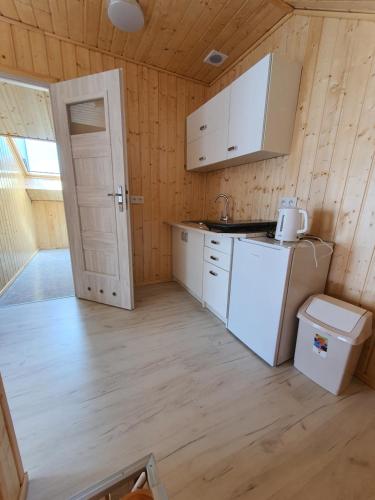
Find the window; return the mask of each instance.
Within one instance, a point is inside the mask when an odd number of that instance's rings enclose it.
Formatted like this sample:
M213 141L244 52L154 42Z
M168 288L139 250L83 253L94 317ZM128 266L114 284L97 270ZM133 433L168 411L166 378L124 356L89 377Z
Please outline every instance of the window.
M68 105L68 110L70 134L73 135L97 132L101 132L106 130L105 118L104 97L96 99Z
M28 171L32 174L46 174L59 175L60 173L57 152L56 143L51 141L19 138L12 138L24 163Z

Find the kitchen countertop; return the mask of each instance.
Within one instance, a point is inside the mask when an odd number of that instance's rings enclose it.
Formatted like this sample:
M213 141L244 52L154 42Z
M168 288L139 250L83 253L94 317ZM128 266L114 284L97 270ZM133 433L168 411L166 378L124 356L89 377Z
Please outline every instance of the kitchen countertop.
M242 233L218 232L209 230L204 224L201 225L197 223L185 222L167 222L170 226L177 227L183 229L187 229L196 231L201 233L206 234L217 237L243 238L253 238L265 236L266 234L265 232L249 233L245 233L247 232Z

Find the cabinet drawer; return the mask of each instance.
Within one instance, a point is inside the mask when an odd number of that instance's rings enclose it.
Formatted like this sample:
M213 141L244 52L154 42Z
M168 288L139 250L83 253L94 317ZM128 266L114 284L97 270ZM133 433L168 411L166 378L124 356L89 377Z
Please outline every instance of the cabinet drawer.
M227 153L226 149L227 131L223 129L221 129L206 135L192 142L187 144L187 169L189 170L196 169L225 160Z
M233 238L225 237L214 235L205 235L205 246L224 253L231 254L232 250L232 242Z
M221 252L213 249L214 248L204 247L204 257L205 261L219 267L229 272L231 263L231 254Z
M204 262L203 294L203 299L207 306L222 319L226 319L227 315L228 294L229 284L229 272L207 262Z

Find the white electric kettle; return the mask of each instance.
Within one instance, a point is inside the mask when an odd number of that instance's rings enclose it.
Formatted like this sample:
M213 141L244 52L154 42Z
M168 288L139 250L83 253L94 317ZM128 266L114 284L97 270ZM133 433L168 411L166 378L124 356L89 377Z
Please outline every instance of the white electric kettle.
M282 241L298 241L301 235L305 234L308 228L308 214L306 210L292 207L288 208L280 208L279 213L275 236L275 239ZM303 226L301 229L301 224L302 220L301 215L303 215Z

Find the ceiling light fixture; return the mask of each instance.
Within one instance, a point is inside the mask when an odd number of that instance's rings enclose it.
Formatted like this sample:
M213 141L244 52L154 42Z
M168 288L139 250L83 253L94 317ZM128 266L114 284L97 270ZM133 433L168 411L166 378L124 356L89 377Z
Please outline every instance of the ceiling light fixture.
M138 0L109 0L108 5L108 17L115 27L122 31L133 32L140 30L144 25L144 16L141 8L137 1Z

